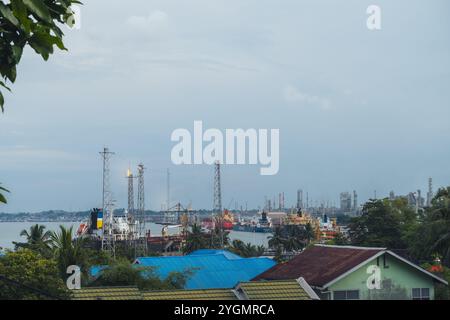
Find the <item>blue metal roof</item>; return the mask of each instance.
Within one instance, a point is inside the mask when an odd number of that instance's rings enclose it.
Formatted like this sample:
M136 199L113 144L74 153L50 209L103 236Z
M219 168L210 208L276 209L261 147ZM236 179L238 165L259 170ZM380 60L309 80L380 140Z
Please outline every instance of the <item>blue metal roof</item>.
M148 257L141 257L136 259L136 262L143 266L150 266L155 267L155 273L162 278L166 278L170 272L183 272L191 269L194 273L187 282L185 289L192 289L225 288L232 288L239 282L248 281L276 264L271 258L243 258L225 250L198 250L188 255L184 256Z
M206 249L200 249L198 250L191 252L193 253L188 254L189 256L198 255L218 255L222 254L223 255L229 259L241 259L243 258L238 255L226 250Z

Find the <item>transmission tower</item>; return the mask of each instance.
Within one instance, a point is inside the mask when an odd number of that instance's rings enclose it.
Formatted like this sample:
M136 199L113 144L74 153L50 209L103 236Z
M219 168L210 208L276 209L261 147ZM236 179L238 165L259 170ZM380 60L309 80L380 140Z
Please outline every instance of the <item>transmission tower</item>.
M115 241L113 233L113 206L112 193L110 187L110 166L109 164L111 156L115 154L109 150L106 146L101 153L100 151L103 161L103 184L102 182L103 190L102 198L103 218L102 250L108 252L113 258L115 255Z
M127 172L128 188L128 222L131 228L131 235L130 233L131 238L135 238L137 230L135 228L135 217L134 196L134 180L135 178L130 168Z
M142 163L138 165L138 188L137 207L137 211L135 216L135 220L136 220L138 224L136 246L136 254L146 254L147 250L147 244L145 222L145 204L144 181L144 166Z
M223 223L222 199L221 190L221 183L220 162L218 161L215 162L214 187L214 206L213 213L215 216L215 220L218 226L220 245L222 249L224 246Z
M167 210L169 210L171 206L170 205L170 169L167 169L167 205L166 203L167 207Z

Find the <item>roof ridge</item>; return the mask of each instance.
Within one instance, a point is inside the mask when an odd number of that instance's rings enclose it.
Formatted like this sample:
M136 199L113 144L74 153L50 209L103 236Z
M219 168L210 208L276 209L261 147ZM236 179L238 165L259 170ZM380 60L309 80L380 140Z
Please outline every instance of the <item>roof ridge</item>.
M314 246L321 247L340 248L350 249L369 250L387 250L387 248L385 247L365 247L361 246L343 245L334 245L318 244L314 244Z

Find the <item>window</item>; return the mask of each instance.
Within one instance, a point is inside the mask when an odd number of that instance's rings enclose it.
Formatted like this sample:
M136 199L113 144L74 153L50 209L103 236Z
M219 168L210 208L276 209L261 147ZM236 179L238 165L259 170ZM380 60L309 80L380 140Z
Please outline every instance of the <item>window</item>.
M331 292L327 292L329 291L320 293L320 299L323 300L331 300Z
M415 300L430 300L430 289L428 288L413 288L412 291L412 299Z
M333 296L334 300L359 300L359 290L341 290L337 291L333 291Z

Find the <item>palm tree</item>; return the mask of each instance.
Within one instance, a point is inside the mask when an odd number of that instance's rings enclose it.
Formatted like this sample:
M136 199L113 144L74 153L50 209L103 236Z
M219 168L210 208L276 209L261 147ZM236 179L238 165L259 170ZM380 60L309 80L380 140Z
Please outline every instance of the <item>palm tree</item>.
M243 257L257 257L262 255L265 251L265 247L261 245L259 246L253 245L250 243L245 243L240 240L236 239L232 241L232 245L229 248L231 251Z
M199 249L203 249L207 247L207 242L204 235L203 234L199 225L195 224L192 227L191 231L188 231L186 239L186 244L183 248L183 252L185 253L189 253Z
M85 243L85 239L81 237L74 240L73 238L73 227L66 228L60 224L60 228L59 232L52 232L51 236L52 246L55 258L58 264L58 267L63 278L67 277L66 271L68 266L73 265L77 265L81 268L85 267L85 263L86 259L83 248Z
M268 243L270 248L278 248L282 246L284 241L282 229L280 226L277 226L274 230L274 231L273 235L269 237L269 241Z
M305 230L306 244L309 245L312 239L313 240L315 238L315 234L314 229L313 229L311 224L309 223L305 226Z
M42 225L36 224L32 226L28 231L24 229L20 232L20 236L26 238L26 243L19 243L13 242L17 248L27 248L31 250L35 251L47 257L50 253L51 233L50 231L45 231L46 226Z

